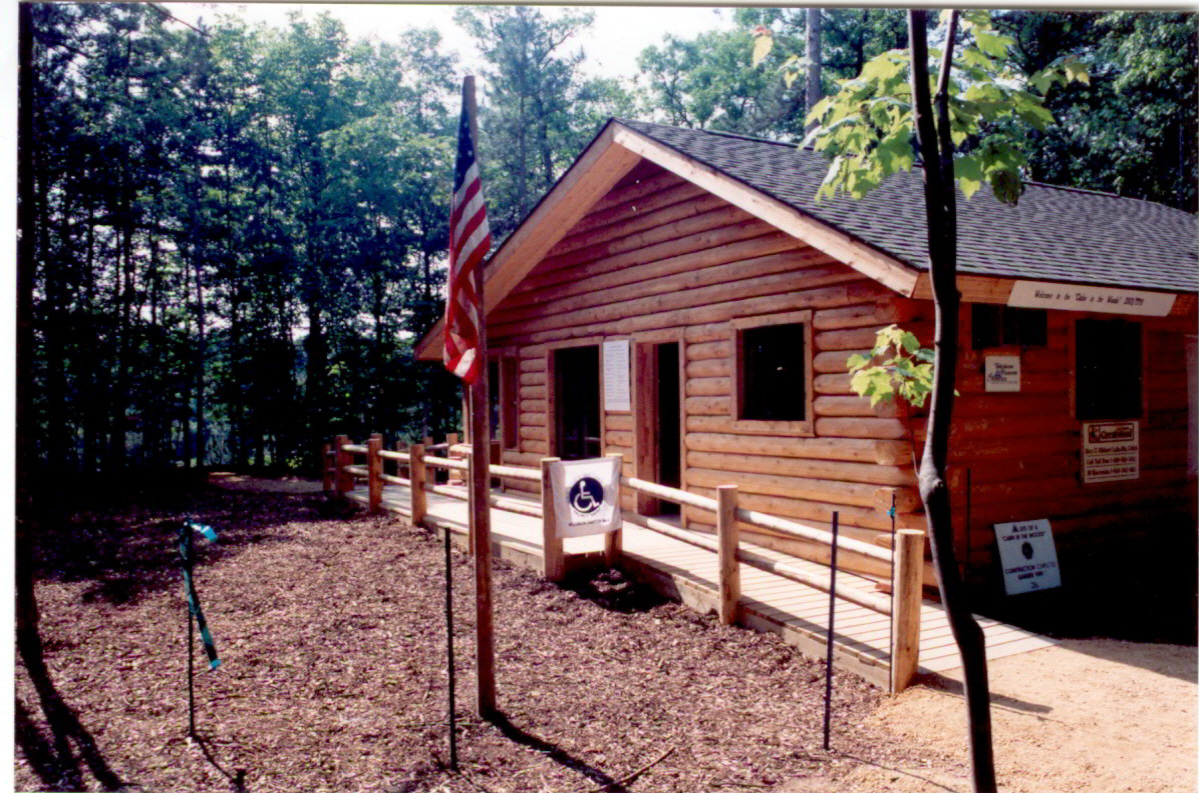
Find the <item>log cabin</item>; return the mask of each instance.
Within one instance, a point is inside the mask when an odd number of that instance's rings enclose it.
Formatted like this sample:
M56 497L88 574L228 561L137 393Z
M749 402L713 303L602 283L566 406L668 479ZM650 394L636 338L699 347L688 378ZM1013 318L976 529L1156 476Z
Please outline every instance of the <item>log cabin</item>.
M933 327L921 175L916 171L893 176L863 199L815 199L829 162L821 155L769 140L611 119L519 227L495 249L484 269L493 429L503 463L536 467L542 457L580 458L620 452L626 474L711 497L719 485L738 484L740 505L826 529L838 510L841 535L888 545L891 527L926 529L915 473L925 435L926 413L895 401L874 406L851 391L847 357L872 348L878 329L895 323L930 343ZM1099 542L1134 539L1168 530L1191 536L1197 528L1197 372L1198 222L1195 216L1153 202L1029 182L1017 206L1004 206L987 190L958 198L958 284L963 297L949 478L954 498L958 555L970 586L998 596L1003 586L994 524L1048 518L1063 570L1071 571ZM821 562L830 556L820 547L745 526L744 540ZM623 498L627 508L646 515L677 514L690 529L712 529L713 519L645 497ZM441 358L442 326L435 326L415 347L419 358ZM506 479L507 489L537 493L539 486Z

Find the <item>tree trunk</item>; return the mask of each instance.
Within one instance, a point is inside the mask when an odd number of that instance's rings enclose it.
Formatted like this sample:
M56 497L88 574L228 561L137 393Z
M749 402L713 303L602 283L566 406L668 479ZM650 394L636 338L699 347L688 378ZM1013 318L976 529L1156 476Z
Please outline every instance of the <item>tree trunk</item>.
M806 100L808 113L812 110L822 97L821 69L822 62L821 49L821 8L808 8L807 13L807 60L808 58ZM816 121L807 126L807 132L819 123Z
M33 129L34 80L33 59L33 4L19 4L19 62L18 221L19 229L17 275L17 321L16 476L17 480L15 537L16 629L17 644L23 652L39 647L38 612L35 593L32 515L33 508L32 481L36 451L32 413L34 409L34 352L35 340L33 320L34 265L33 151L36 133Z
M960 294L956 286L956 214L952 162L953 153L948 116L948 81L958 14L952 12L935 101L938 120L933 120L927 63L926 11L911 10L909 21L915 125L922 154L931 279L935 306L935 365L927 436L920 468L919 487L926 511L932 554L942 601L962 659L968 720L972 783L974 792L996 792L994 771L989 696L983 633L970 611L954 554L951 500L946 473L957 355Z

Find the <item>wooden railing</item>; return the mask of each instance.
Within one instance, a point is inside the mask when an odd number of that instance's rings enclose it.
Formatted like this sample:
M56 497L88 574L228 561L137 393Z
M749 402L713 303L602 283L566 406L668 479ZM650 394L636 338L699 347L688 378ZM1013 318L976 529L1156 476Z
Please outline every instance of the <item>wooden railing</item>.
M659 519L624 510L622 518L668 537L718 555L719 618L724 624L736 624L741 617L739 567L741 563L826 592L833 586L829 575L802 568L740 547L740 524L751 524L789 538L832 546L832 532L740 507L737 485L719 485L713 498L622 475L621 486L640 494L715 514L717 536L702 535ZM415 524L425 523L428 492L468 500L468 487L436 483L436 469L446 469L450 477L469 481L472 467L471 449L452 434L445 443L397 444L396 450L384 450L380 435L373 435L365 445L354 445L343 435L323 449L325 467L324 486L342 496L353 490L356 477L367 481L370 512L380 511L385 483L410 487L410 517ZM854 539L840 538L838 549L893 566L892 594L888 597L834 582L834 596L890 616L892 629L890 690L897 693L911 682L918 667L924 538L923 530L899 530L893 550ZM490 463L490 476L536 482L541 485L541 506L490 493L490 507L543 520L542 553L545 577L556 582L565 576L564 542L557 534L550 468L559 458L543 458L538 469ZM608 564L616 565L622 556L622 529L606 534L605 555ZM409 474L409 478L384 474L384 461L393 460ZM364 465L355 464L355 456L365 456ZM607 454L621 463L622 455ZM489 460L499 460L496 448ZM430 452L447 452L448 458Z

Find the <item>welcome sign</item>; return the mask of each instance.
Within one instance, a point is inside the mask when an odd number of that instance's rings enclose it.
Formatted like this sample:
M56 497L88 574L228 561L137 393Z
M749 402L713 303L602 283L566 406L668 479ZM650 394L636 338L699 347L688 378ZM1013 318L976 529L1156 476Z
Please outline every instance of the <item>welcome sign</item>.
M619 506L621 463L618 458L598 458L578 461L561 461L550 464L550 474L554 496L557 536L561 538L598 534L620 529L622 522Z

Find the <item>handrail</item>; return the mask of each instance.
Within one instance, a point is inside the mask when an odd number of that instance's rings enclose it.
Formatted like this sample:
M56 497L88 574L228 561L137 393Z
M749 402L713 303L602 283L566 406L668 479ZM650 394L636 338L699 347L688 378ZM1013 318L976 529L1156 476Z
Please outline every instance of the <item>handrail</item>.
M424 463L427 465L456 470L466 470L469 463L465 460L456 460L431 456L424 457Z
M626 486L659 499L688 505L713 512L717 512L718 508L717 500L697 495L678 489L671 488L637 478L623 476L621 479L622 485Z
M368 450L368 446L362 445L347 444L342 446L342 451L350 453L363 454L367 454Z
M381 474L380 479L385 483L386 483L404 486L410 486L412 482L408 479L385 474Z
M737 558L740 562L823 591L830 591L829 577L812 574L807 571L745 549L741 546L737 552ZM636 513L624 512L624 518L671 538L717 554L719 550L717 542L672 524ZM890 603L885 598L837 583L835 591L837 597L890 616Z
M539 470L535 469L496 464L490 464L489 469L491 476L507 477L534 481L538 482L541 478Z
M343 471L357 476L366 477L370 476L368 467L351 465L352 466L344 466Z
M379 455L382 459L393 460L408 462L410 458L409 453L383 449L379 451Z
M765 513L741 508L737 508L736 517L741 521L778 532L787 536L800 538L830 546L832 539L831 533ZM840 548L888 563L892 562L892 551L883 547L843 536L839 542Z

